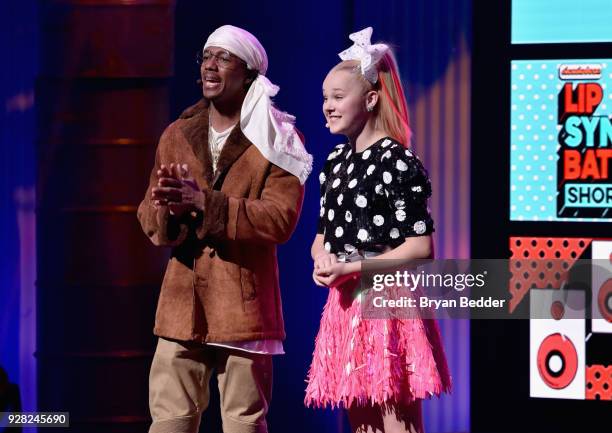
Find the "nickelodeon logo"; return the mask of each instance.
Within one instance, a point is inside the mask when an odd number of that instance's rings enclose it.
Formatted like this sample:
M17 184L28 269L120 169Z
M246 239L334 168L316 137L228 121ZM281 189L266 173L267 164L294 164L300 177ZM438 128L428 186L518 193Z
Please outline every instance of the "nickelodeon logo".
M565 80L577 80L600 79L602 74L602 70L603 68L601 64L562 64L559 68L559 75L560 79Z

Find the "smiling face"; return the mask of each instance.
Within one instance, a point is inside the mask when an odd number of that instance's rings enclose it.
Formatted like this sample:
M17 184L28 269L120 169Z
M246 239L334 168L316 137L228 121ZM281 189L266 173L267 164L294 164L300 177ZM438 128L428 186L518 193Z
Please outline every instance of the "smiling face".
M323 112L327 121L331 133L345 135L352 138L360 132L371 115L366 109L366 105L370 103L369 99L371 92L358 74L348 69L344 68L338 69L334 68L327 76L323 84Z
M252 79L250 75L245 62L223 48L211 46L205 49L203 53L203 60L201 64L200 71L202 82L203 95L206 99L215 103L222 103L241 102L244 98L248 87L247 83Z

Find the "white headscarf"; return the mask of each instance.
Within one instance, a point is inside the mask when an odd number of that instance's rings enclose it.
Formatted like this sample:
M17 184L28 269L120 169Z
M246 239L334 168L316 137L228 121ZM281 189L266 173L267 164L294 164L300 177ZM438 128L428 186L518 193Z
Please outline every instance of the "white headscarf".
M265 76L268 66L268 59L265 50L256 37L247 31L231 25L225 25L215 30L209 37L204 45L204 49L213 46L225 49L245 61L249 69L255 70L260 73L251 85L242 105L240 120L240 127L245 136L254 144L266 159L294 175L304 184L312 169L312 156L305 150L304 145L294 127L295 117L279 110L273 105L271 98L278 93L279 87L270 82Z

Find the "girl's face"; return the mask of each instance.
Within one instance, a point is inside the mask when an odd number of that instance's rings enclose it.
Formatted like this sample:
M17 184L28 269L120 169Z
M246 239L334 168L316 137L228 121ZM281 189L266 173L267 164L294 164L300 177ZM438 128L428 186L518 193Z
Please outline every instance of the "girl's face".
M366 96L367 92L355 73L347 70L332 70L327 76L323 84L323 111L331 133L345 135L349 137L354 137L362 130L370 115L366 109Z

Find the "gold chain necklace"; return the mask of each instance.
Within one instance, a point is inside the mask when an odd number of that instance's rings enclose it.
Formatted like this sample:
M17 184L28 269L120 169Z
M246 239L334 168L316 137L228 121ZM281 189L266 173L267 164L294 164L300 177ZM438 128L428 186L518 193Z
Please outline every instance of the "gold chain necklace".
M217 142L215 139L215 133L213 132L213 128L212 124L210 110L209 112L209 126L208 137L209 147L211 152L213 168L213 172L216 172L217 163L220 155L219 147Z

